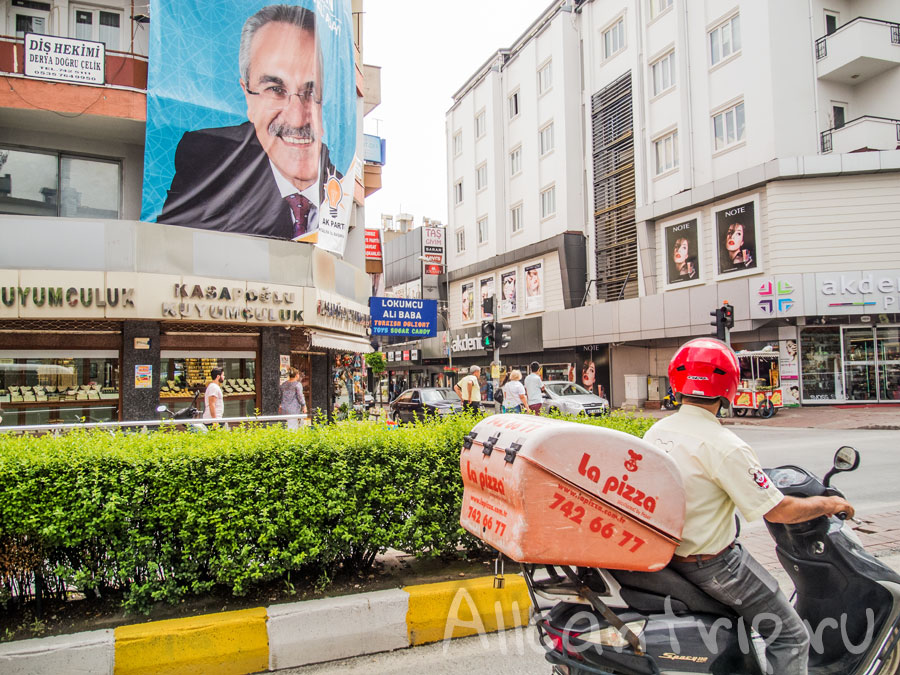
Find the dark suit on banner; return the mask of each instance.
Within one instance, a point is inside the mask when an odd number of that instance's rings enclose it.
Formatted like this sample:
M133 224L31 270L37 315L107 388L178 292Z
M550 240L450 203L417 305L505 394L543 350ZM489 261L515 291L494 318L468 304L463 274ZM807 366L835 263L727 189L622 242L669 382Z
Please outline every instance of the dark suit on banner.
M175 157L175 174L164 206L156 222L220 231L288 239L294 238L294 226L290 208L278 189L271 164L258 139L253 124L247 122L238 126L203 129L185 133L177 147ZM324 182L335 170L329 159L327 148L323 144L320 163L320 179L318 207L324 199Z

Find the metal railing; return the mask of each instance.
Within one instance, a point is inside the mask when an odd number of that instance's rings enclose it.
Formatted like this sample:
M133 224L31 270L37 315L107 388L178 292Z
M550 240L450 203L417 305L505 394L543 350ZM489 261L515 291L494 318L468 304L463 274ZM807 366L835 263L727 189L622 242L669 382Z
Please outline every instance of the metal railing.
M180 419L167 419L128 421L102 422L68 423L4 426L0 426L0 433L52 433L69 432L79 430L104 430L113 433L120 429L124 430L131 429L141 432L158 428L189 427L193 425L203 425L220 424L226 426L250 423L265 425L270 425L292 419L304 420L309 418L309 414L254 416L221 418L214 420L209 420L200 418Z
M833 150L833 141L832 136L834 132L851 126L860 121L869 120L892 123L895 125L896 133L896 139L900 144L900 120L896 119L870 115L864 115L845 122L842 125L833 127L824 131L820 132L820 145L822 154L828 153Z
M892 44L900 44L900 24L894 22L866 17L857 17L844 24L833 32L816 40L815 45L815 52L817 61L827 56L827 39L841 32L858 21L863 21L887 25L890 27L890 36Z

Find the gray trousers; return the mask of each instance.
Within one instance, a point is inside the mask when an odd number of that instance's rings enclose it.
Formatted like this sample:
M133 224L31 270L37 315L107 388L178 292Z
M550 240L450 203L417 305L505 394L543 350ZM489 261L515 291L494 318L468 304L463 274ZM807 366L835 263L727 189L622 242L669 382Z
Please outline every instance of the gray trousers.
M747 627L755 629L766 641L767 673L778 675L807 675L809 635L804 624L786 597L780 590L775 579L738 543L715 558L702 562L671 562L670 567L720 602L733 608L744 620Z

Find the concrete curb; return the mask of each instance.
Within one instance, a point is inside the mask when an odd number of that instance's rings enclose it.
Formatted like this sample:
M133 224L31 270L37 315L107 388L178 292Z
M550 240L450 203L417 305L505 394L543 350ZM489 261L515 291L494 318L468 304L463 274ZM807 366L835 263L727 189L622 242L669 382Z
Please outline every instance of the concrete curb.
M409 586L402 589L380 591L215 614L129 625L118 628L0 644L0 671L6 675L54 675L58 673L126 675L219 673L237 675L287 668L369 654L527 625L531 614L531 604L524 579L517 574L506 575L504 589L493 589L493 577Z

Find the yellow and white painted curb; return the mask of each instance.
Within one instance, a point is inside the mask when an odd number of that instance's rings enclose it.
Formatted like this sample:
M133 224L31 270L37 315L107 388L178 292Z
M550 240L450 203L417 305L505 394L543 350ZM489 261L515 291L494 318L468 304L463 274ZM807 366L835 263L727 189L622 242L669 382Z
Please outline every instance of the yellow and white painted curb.
M493 589L493 576L409 587L200 616L123 626L116 628L0 644L0 673L7 675L105 674L114 675L189 674L207 672L240 675L335 660L527 625L532 607L523 577L507 574L504 589Z

